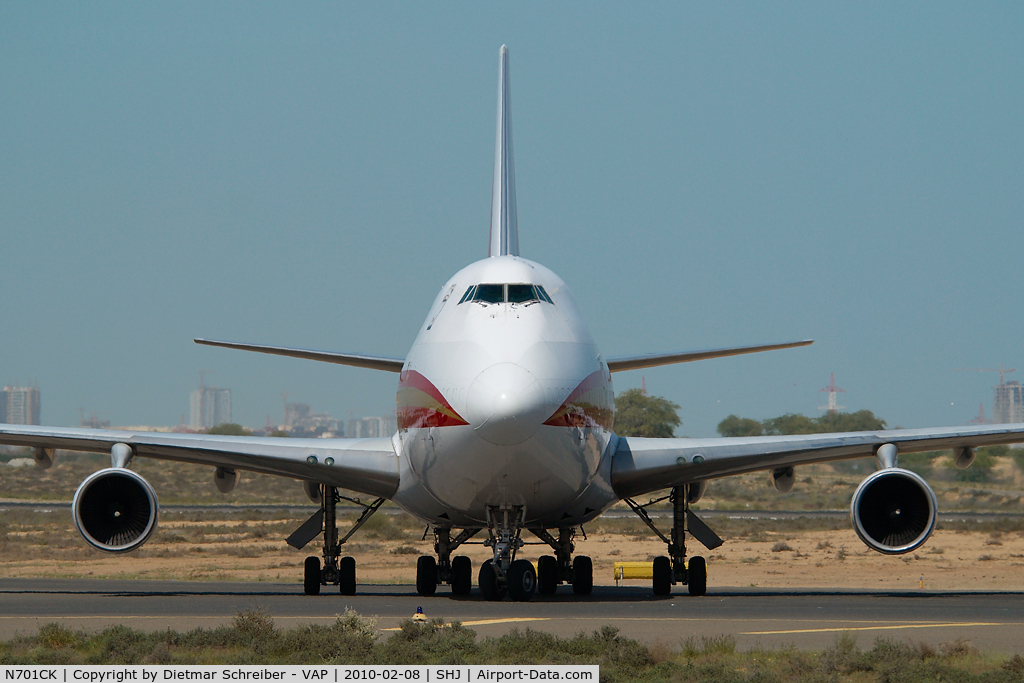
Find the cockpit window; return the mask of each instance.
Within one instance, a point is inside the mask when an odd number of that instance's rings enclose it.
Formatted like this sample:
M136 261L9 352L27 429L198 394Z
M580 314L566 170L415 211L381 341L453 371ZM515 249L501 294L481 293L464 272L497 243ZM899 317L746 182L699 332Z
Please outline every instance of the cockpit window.
M476 291L472 300L484 303L500 303L504 301L504 285L500 284L481 284L476 286Z
M539 300L535 292L533 285L525 284L507 284L507 302L512 303L524 303Z
M489 304L505 302L515 304L526 304L540 302L554 303L542 286L522 283L513 283L511 284L479 284L468 288L459 302L460 304L468 301Z

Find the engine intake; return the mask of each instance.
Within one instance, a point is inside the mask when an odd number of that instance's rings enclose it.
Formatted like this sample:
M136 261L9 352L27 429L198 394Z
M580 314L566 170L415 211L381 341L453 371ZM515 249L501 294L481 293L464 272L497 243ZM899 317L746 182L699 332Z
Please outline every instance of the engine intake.
M107 468L94 473L85 479L76 492L72 504L73 521L78 531L89 544L100 550L115 553L126 552L136 549L146 542L156 528L158 512L158 501L154 490L146 480L133 471L123 468Z
M902 554L915 550L927 540L935 528L937 516L937 500L933 491L923 478L910 471L895 467L880 470L867 477L854 492L851 507L851 513L855 531L864 543L876 551L887 554Z

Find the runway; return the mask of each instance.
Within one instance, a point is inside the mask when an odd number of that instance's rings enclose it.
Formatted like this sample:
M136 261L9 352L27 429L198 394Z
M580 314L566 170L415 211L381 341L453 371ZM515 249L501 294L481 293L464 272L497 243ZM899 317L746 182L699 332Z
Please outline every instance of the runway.
M348 606L367 616L377 616L385 634L413 615L419 605L427 616L461 621L482 636L496 636L518 626L568 636L613 624L623 635L649 643L661 642L674 648L690 636L733 634L741 649L794 645L817 650L831 645L842 630L853 633L861 647L870 647L877 637L923 641L934 645L964 637L983 649L1024 655L1024 592L885 592L712 588L706 597L692 598L684 593L656 599L646 587L598 586L589 598L578 598L565 586L554 597L536 598L530 603L484 602L475 594L468 598L452 599L443 588L432 598L419 597L412 586L360 585L356 596L342 596L328 592L316 597L303 595L299 584L154 581L120 581L85 579L0 579L0 637L7 640L18 633L33 633L39 626L54 621L90 631L120 623L142 630L183 629L227 625L238 612L259 607L272 614L280 628L305 623L329 623Z

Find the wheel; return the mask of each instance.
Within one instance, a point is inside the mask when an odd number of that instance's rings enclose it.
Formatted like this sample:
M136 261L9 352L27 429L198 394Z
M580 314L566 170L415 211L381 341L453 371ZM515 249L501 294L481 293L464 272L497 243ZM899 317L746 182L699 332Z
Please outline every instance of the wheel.
M469 557L465 556L456 556L452 561L452 568L451 589L453 595L469 595L472 588L472 563Z
M436 590L438 574L436 560L431 556L420 556L417 561L416 582L417 593L422 596L433 596Z
M478 583L482 596L485 600L494 601L500 600L504 594L503 587L500 586L497 579L497 574L493 567L493 560L487 560L481 566L478 576Z
M321 571L320 558L313 556L305 558L304 569L304 593L307 595L319 595L321 587Z
M672 582L672 568L670 559L665 556L659 556L654 559L653 566L653 593L657 596L666 596L671 594Z
M509 569L507 580L507 588L510 598L515 601L529 601L537 587L537 577L531 561L521 559L513 562Z
M338 574L339 582L339 592L343 595L355 595L356 591L356 566L355 559L351 557L342 557L339 562Z
M577 556L573 561L573 590L576 595L587 595L591 594L593 586L593 568L591 559L587 556Z
M539 557L537 565L537 574L538 592L542 595L552 595L556 592L558 584L558 567L556 558L552 556L546 555Z
M707 570L705 558L697 556L689 559L688 566L687 578L689 594L692 596L702 596L706 594L707 582Z

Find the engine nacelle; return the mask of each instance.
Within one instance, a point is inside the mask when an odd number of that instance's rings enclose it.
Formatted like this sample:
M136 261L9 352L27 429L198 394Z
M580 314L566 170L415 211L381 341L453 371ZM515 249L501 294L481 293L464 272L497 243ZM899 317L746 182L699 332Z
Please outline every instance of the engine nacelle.
M787 493L791 491L795 483L795 469L791 466L772 470L770 474L770 481L779 492L783 493Z
M222 467L216 467L214 475L215 485L219 492L226 494L233 490L240 479L240 475L239 471Z
M687 503L691 505L697 503L702 497L706 491L707 487L707 480L702 480L700 481L691 483L686 486L686 497Z
M315 504L321 504L322 500L321 485L317 482L303 480L302 484L304 492L310 501Z
M954 449L954 460L955 466L959 469L966 469L972 465L976 458L976 452L973 448L965 447Z
M94 473L85 479L75 493L72 504L72 510L75 527L89 544L100 550L114 553L127 552L138 548L146 542L156 528L158 513L158 501L154 490L148 482L138 474L125 468L107 468Z
M937 518L937 499L932 489L922 477L910 471L894 467L877 471L866 478L854 492L851 507L852 521L857 534L868 547L885 554L900 554L914 551L925 542L934 530Z

